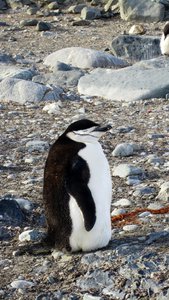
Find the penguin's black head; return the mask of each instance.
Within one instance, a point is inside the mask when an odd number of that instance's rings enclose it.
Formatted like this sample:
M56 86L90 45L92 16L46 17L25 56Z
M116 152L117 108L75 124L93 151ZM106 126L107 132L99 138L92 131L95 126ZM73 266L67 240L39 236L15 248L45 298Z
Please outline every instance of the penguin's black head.
M166 37L169 33L169 23L168 21L165 25L163 31L165 39Z
M75 122L70 125L66 130L64 134L69 138L75 141L80 142L84 142L82 143L89 142L94 142L98 140L104 133L110 129L111 129L111 126L110 125L104 126L100 126L99 124L87 119L82 119L80 120Z

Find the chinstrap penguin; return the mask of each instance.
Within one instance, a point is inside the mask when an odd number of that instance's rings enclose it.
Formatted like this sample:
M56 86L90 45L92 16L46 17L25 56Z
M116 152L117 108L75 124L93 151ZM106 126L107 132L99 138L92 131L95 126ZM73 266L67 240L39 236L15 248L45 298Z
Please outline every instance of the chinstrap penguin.
M108 162L101 146L98 140L105 132L111 128L110 125L102 127L98 124L86 119L82 119L71 124L61 136L56 141L51 147L46 162L44 172L44 180L43 195L47 224L48 228L47 233L46 243L52 247L73 252L78 251L90 251L104 247L109 243L111 236L111 220L110 211L112 192L111 176Z
M161 53L164 55L169 55L169 22L167 22L164 27L160 43Z

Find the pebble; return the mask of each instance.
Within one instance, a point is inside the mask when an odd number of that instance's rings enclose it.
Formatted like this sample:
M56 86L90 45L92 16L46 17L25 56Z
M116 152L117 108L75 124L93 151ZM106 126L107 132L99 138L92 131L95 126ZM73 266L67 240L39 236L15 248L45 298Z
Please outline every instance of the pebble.
M118 176L122 178L123 178L133 175L139 175L143 176L144 172L144 170L139 167L134 166L129 164L121 164L117 166L113 169L113 176Z
M128 143L122 143L118 145L117 145L112 153L113 156L117 157L119 156L124 157L133 155L134 151L134 149L133 145L132 145Z
M29 200L22 198L15 198L15 201L19 204L20 208L26 211L31 211L33 208L33 203Z
M30 281L24 280L14 280L11 284L12 287L16 289L23 289L30 288L36 285L36 284Z
M58 103L56 102L48 104L47 104L43 107L43 111L49 112L47 113L49 114L58 114L60 111L60 107Z
M19 241L23 242L24 241L36 241L43 237L44 235L44 233L34 229L32 230L27 230L22 232L19 236Z
M133 194L134 196L138 196L139 198L139 196L148 195L153 195L155 192L155 188L146 186L138 186L134 192Z
M85 295L84 293L83 300L103 300L103 298L98 296L93 296L89 294L86 293Z
M139 226L134 224L130 224L132 225L127 225L123 226L123 230L125 231L132 232L138 229Z
M48 142L43 141L39 140L32 140L34 141L30 141L26 143L26 147L27 147L29 152L33 152L35 151L42 152L48 149L49 147L49 146Z
M131 201L127 199L123 198L118 200L117 201L112 203L113 206L119 206L126 207L131 206Z
M118 208L116 208L111 212L111 216L115 216L126 213L126 210Z

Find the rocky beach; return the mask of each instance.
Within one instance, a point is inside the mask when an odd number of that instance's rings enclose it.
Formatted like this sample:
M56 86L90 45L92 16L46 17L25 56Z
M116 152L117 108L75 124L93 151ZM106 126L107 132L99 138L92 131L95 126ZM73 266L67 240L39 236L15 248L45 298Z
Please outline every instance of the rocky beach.
M169 132L169 57L161 55L160 40L165 23L168 19L169 4L167 0L141 2L141 8L135 0L103 1L20 1L0 0L0 169L0 299L25 300L123 300L127 299L134 300L169 300ZM112 223L112 239L107 247L90 253L65 253L55 250L50 253L33 255L27 254L19 255L20 246L34 243L45 235L46 225L42 197L44 164L50 147L69 124L81 118L87 118L102 124L110 124L113 128L102 138L101 143L110 165L113 187L113 194L111 212L112 217L134 211L139 208L149 209L131 218ZM152 214L153 210L158 210L158 214Z

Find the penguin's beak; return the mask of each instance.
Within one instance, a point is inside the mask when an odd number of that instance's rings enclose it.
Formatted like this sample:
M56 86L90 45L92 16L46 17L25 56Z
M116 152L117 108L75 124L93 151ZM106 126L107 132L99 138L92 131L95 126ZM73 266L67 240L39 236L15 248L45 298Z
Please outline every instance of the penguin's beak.
M111 125L107 125L102 127L100 126L97 127L92 131L103 132L103 133L111 129L113 127Z

